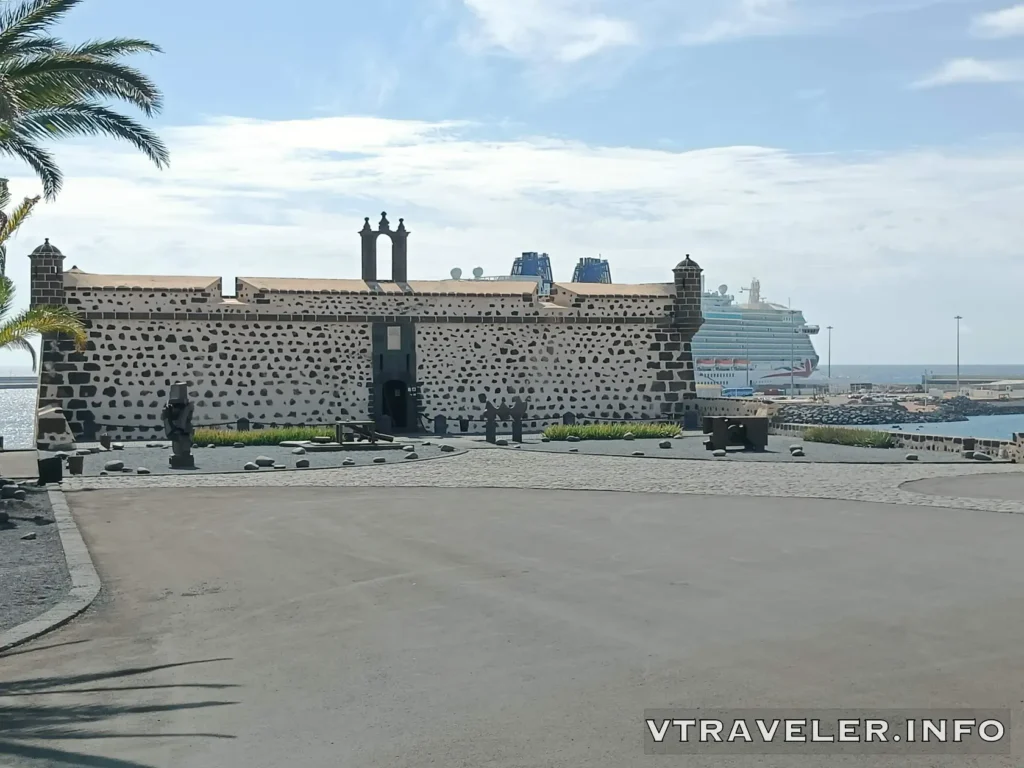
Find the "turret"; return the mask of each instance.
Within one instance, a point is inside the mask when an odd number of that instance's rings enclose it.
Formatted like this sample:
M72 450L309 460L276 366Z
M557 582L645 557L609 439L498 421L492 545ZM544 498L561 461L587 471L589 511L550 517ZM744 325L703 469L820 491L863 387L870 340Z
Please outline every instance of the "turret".
M702 292L702 268L687 255L674 269L675 297L673 304L673 318L672 325L681 332L687 335L687 340L697 333L703 323L703 318L701 306Z
M51 244L47 238L44 243L35 249L29 256L31 264L30 271L30 308L45 305L56 306L65 304L65 298L63 278L64 271L63 267L64 257L60 250Z

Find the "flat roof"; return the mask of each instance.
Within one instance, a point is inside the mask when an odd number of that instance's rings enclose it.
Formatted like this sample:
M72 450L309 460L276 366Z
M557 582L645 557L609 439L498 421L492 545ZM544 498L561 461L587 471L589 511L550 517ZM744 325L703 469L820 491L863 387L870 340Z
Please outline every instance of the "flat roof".
M407 293L399 284L387 281L378 282L379 290L372 288L370 284L362 280L311 278L264 278L238 277L239 282L247 284L257 291L270 292L352 293L400 295ZM405 283L414 294L425 295L447 295L452 294L467 295L518 296L537 293L538 284L533 281L438 280L434 281L422 281L412 280Z
M318 278L240 277L236 280L257 292L274 293L340 293L345 294L509 296L537 295L538 282L532 279L522 280L412 280L402 285L388 281L377 282L374 286L362 280ZM221 277L204 276L132 275L94 274L83 272L76 267L64 273L64 286L77 289L217 290ZM561 292L582 297L637 297L668 298L675 295L674 283L636 284L571 283L552 283L552 292Z
M556 288L575 295L590 297L612 297L616 296L631 297L645 297L660 298L671 297L675 295L675 283L635 284L597 283L554 283L552 291Z
M79 289L131 289L154 290L168 289L175 290L191 289L198 290L217 290L221 277L201 276L132 275L90 274L74 268L64 273L64 286Z

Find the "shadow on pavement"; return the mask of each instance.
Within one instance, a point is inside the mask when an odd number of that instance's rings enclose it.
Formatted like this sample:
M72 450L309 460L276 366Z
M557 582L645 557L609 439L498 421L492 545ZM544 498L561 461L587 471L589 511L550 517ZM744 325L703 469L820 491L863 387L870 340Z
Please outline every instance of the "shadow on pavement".
M109 696L95 703L84 702L81 697L91 694L105 694L168 689L222 690L239 686L227 683L179 683L74 687L87 684L118 680L168 669L231 660L219 658L75 675L43 677L0 682L0 763L7 765L5 758L14 758L24 765L69 765L102 768L149 768L143 764L123 759L62 750L26 742L98 739L172 738L176 737L230 739L235 736L219 733L127 732L119 729L105 730L103 726L127 716L228 706L240 703L232 700L209 700L169 703L120 702ZM24 697L58 695L74 699L63 704L46 702L5 703Z
M89 642L88 639L77 640L69 641L47 645L34 645L24 648L18 648L0 653L0 659L12 656L29 654L41 651L49 650L70 645L75 645Z

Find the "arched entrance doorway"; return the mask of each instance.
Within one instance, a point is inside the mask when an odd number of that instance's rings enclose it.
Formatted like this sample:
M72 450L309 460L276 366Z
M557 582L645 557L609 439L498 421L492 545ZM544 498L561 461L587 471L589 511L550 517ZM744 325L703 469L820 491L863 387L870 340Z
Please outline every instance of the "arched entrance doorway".
M410 399L406 382L395 379L385 382L382 388L382 413L390 418L392 428L398 433L409 429Z

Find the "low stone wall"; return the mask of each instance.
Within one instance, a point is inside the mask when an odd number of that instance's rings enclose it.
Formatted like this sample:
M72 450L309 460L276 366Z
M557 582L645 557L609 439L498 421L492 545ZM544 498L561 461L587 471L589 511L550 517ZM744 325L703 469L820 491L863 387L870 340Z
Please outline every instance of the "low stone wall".
M714 398L697 396L698 409L701 417L723 417L740 418L746 416L772 416L775 412L777 407L763 401L750 398Z
M1024 461L1024 433L1014 433L1014 439L1009 441L966 437L938 436L893 430L879 430L892 435L895 448L951 453L959 453L968 450L984 453L994 458L1007 459L1020 463ZM802 436L804 430L818 425L784 423L771 425L772 434Z

